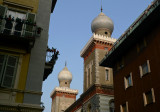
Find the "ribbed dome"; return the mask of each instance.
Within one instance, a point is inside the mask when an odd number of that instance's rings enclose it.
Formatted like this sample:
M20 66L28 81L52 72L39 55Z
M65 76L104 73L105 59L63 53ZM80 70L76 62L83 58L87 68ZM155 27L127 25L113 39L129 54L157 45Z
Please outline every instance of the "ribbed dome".
M102 12L92 21L91 26L92 32L95 33L97 29L98 30L101 29L105 29L109 30L110 34L112 34L114 27L114 25L111 19Z
M59 83L61 81L65 81L63 80L71 82L72 80L72 75L69 71L67 67L65 66L63 70L59 73L58 77Z

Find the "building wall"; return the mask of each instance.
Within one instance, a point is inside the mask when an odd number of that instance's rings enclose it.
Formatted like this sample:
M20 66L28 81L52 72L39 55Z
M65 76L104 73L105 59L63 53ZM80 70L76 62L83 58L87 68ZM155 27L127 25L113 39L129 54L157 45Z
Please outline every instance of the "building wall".
M112 99L113 100L114 97L112 96L100 94L95 94L93 97L83 104L83 112L90 111L88 112L98 112L96 111L101 112L110 112L109 109L109 103ZM91 109L89 110L89 106L91 106Z
M35 95L33 92L31 93L25 93L24 98L24 103L27 103L40 104L41 98L42 93L41 93L43 78L45 62L46 52L48 40L48 34L50 18L51 9L51 5L52 1L50 0L44 1L46 0L39 0L39 6L38 10L37 17L36 21L38 26L40 26L43 30L40 37L36 39L34 47L31 52L30 62L29 64L28 75L26 85L26 90L35 92ZM49 8L46 8L47 7Z
M99 63L103 58L108 51L100 49L96 49L98 50L97 56L98 54L97 59L98 57L97 61L98 69L100 80L99 79L100 83L101 84L106 85L113 86L113 72L111 68L110 68L99 66ZM106 80L106 68L109 72L109 76L108 74L109 77L109 80Z
M34 110L35 112L38 111L38 112L43 110L43 109L40 105L41 103L42 87L44 71L46 52L48 40L48 35L50 16L51 10L52 0L26 0L28 1L22 0L0 0L0 4L8 7L8 9L14 11L23 13L27 15L27 13L31 13L36 14L36 19L35 21L37 26L42 28L43 29L40 36L35 39L34 47L33 47L29 53L26 49L25 46L21 47L19 46L20 42L19 44L15 44L11 46L10 44L0 44L0 54L14 55L18 57L18 61L16 75L13 88L1 88L0 86L0 109L2 104L7 105L15 105L12 107L14 107L18 108L15 106L21 104L21 106L25 105L26 106L27 104L27 109L34 108L39 110Z
M71 94L67 93L58 93L58 91L55 95L55 97L53 97L52 102L52 111L50 112L61 112L67 109L70 105L74 103L76 99L76 95Z
M87 58L83 59L85 60L84 63L84 91L85 91L94 84L101 84L106 85L104 84L111 85L112 87L113 83L113 75L112 71L113 72L111 68L108 68L99 66L99 62L100 62L111 47L112 46L107 45L103 45L102 43L102 45L98 43L95 44L95 45L88 49L93 49L91 50L87 50L90 51L88 54ZM110 70L109 71L109 80L106 80L106 69ZM91 76L89 75L88 77L87 73L89 67L90 68L90 72ZM106 51L105 48L108 48Z
M124 104L127 100L129 112L138 112L136 111L143 112L147 112L145 111L152 112L156 112L159 110L160 100L160 84L159 86L160 78L159 72L160 60L159 61L160 53L160 43L159 45L160 40L159 35L160 37L160 25L158 22L156 27L155 25L149 32L138 38L142 38L130 49L124 55L124 56L119 58L119 63L123 57L124 62L122 63L124 63L123 67L118 69L118 62L114 68L114 74L115 72L114 78L115 106L116 112L120 112L120 105ZM151 89L152 87L154 90L155 99L155 103L150 104L145 106L144 103L143 97L143 93L144 93ZM140 74L139 66L145 63L148 59L149 61L151 72L141 77ZM130 87L125 90L124 83L124 77L126 76L131 72L132 72L132 76L133 86ZM146 44L142 50L140 50L139 45L144 42Z
M30 57L30 53L27 53L26 50L25 50L17 45L12 46L5 44L1 44L0 47L0 52L4 54L13 55L15 55L19 57L18 62L15 80L14 87L12 88L12 92L11 90L6 88L7 89L1 89L1 91L3 91L0 96L2 96L2 103L5 102L11 102L10 99L10 98L15 100L11 101L14 103L23 103L24 94L26 91L25 87L26 83L26 81L28 69ZM21 0L1 0L0 3L2 5L4 5L8 7L8 9L21 12L25 13L29 10L25 8L26 6L30 7L31 5L32 9L28 12L36 13L37 11L39 0L35 0L32 2L25 1ZM3 98L3 95L7 97L5 98ZM12 95L13 94L15 95ZM12 97L14 98L11 98Z
M85 92L91 85L95 83L95 70L96 72L95 68L96 70L95 65L95 51L93 51L84 62L84 82L83 83L84 87L83 88ZM88 67L91 68L90 71L90 73L92 77L87 76L87 73ZM89 80L88 83L88 87L87 84L87 80ZM90 78L92 80L90 84Z
M38 8L39 4L39 0L31 0L27 1L21 0L0 0L0 3L2 3L9 6L7 7L9 8L13 8L25 11L29 11L35 13L37 13Z

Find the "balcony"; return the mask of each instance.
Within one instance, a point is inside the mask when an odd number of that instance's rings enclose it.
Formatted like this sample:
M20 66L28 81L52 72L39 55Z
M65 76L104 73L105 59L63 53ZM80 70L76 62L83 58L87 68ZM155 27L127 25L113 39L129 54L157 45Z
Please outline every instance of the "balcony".
M44 82L45 78L46 80L50 73L51 74L52 73L54 66L58 58L59 52L59 51L53 48L51 49L47 47L47 50L46 59L44 73L43 80Z
M34 23L28 20L22 20L18 18L14 19L15 18L11 18L11 16L7 17L4 17L0 16L0 44L4 46L9 45L10 47L17 48L15 47L25 49L29 52L30 52L30 49L33 48L35 40L35 36L36 37L40 36L42 29L39 27L37 27L36 23Z

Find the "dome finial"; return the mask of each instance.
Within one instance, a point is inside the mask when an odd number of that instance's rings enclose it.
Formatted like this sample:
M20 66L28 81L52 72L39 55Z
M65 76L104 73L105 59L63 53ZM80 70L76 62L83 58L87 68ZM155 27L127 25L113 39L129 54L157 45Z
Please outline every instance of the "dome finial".
M67 66L67 62L65 60L65 68Z
M101 13L103 11L102 4L102 0L101 1Z

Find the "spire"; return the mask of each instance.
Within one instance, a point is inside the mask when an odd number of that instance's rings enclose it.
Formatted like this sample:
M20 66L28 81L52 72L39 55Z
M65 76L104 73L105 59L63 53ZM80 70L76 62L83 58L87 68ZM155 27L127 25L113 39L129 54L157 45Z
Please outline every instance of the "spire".
M65 68L67 66L67 62L65 60Z
M101 13L103 11L102 4L102 0L101 1Z

